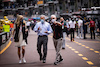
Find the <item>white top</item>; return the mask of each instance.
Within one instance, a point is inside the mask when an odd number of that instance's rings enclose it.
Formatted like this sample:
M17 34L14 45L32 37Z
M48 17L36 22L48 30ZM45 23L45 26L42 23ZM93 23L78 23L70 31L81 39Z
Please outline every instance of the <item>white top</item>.
M28 26L30 26L31 22L28 21L26 24Z
M78 20L78 25L81 26L83 25L83 21L82 20Z
M74 21L75 22L69 21L70 28L75 28L75 26L76 22Z

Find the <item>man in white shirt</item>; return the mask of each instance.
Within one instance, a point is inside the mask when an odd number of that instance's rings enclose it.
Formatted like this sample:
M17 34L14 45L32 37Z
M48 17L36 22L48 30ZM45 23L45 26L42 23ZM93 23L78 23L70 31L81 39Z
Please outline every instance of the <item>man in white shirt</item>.
M39 54L40 58L40 61L43 60L43 63L46 63L47 51L48 35L51 33L52 33L52 29L50 25L50 24L45 21L45 15L41 15L40 19L41 17L41 21L36 24L34 28L34 31L37 32L38 36L38 37L37 41L38 39L37 43L37 50ZM43 54L42 54L41 50L43 44Z
M69 26L71 34L71 41L74 41L74 31L76 22L75 22L73 18L70 22L69 20Z
M83 19L82 21L79 17L78 24L78 37L76 38L80 38L83 39L82 35L83 37ZM81 32L82 33L80 33L80 32ZM81 34L81 37L80 35Z

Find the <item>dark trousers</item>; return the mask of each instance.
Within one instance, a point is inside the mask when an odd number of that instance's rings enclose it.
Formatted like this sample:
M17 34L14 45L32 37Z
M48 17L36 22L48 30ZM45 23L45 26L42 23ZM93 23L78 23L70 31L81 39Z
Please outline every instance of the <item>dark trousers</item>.
M30 26L27 26L29 33L30 31Z
M70 30L71 38L71 42L73 37L74 39L74 28L71 28Z
M91 40L92 38L92 33L93 31L94 40L95 38L95 34L94 29L95 31L94 27L92 27L90 28Z
M66 31L67 37L69 34L69 29L67 27Z
M86 39L86 31L87 31L85 27L84 29L84 39Z
M46 60L47 53L47 49L48 37L46 36L38 36L37 46L37 50L41 58L42 55L41 51L41 47L43 43L43 60Z

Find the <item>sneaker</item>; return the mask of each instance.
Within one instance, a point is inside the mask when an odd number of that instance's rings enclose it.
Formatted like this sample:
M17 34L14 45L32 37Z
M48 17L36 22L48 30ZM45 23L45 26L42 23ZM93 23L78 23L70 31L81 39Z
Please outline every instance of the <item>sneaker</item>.
M63 61L63 59L60 59L59 62Z
M58 62L54 62L54 65L58 65L59 62L57 61Z
M19 63L22 63L22 60L20 58Z
M62 47L62 49L65 49L65 47Z
M79 38L78 35L76 38L80 39Z
M43 63L46 63L46 60L43 60Z
M79 37L82 39L83 39L83 37Z
M23 60L23 63L27 63L26 62L25 58L21 59Z

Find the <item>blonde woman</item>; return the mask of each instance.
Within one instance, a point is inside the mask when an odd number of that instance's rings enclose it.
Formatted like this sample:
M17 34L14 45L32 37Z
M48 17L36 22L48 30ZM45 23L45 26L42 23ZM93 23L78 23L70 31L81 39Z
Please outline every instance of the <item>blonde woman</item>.
M27 44L26 45L27 36L26 32L28 31L26 28L26 23L23 19L23 16L22 15L18 15L16 20L15 23L15 28L14 32L15 30L14 40L15 44L14 42L15 45L18 49L18 51L19 63L23 63L21 62L26 63L26 61L24 57L25 53L25 47ZM22 59L21 56L21 48L22 50Z

